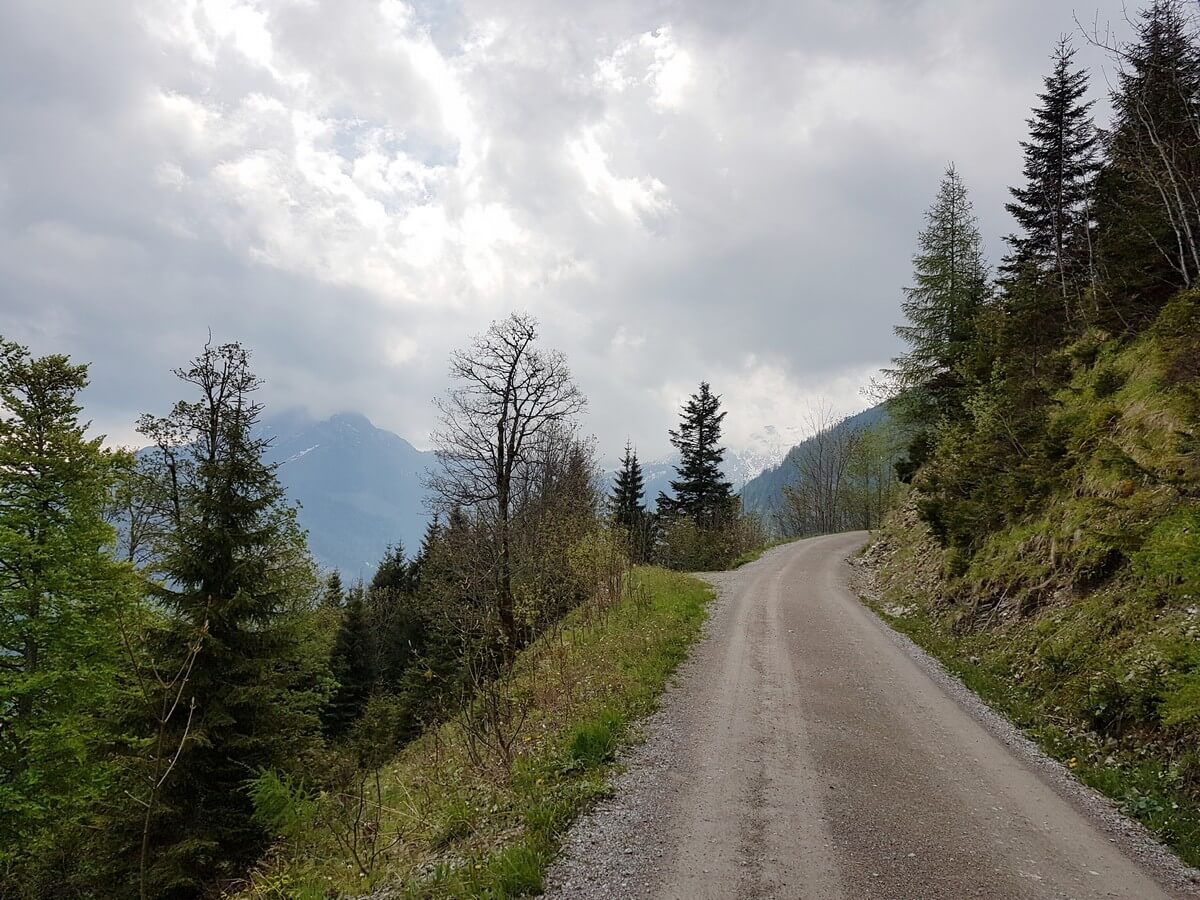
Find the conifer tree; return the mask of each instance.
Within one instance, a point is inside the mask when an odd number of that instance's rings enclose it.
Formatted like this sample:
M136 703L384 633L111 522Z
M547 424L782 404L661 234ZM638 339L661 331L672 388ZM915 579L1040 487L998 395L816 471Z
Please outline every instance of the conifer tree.
M387 550L372 580L367 597L367 609L374 649L374 677L379 684L388 689L394 689L402 682L404 674L414 655L414 650L421 642L422 621L417 606L417 566L407 560L402 544L398 542Z
M330 669L338 685L325 709L323 722L326 733L333 737L343 737L364 710L376 681L372 628L367 613L362 585L358 584L348 592L343 615L331 656Z
M329 574L326 580L325 590L323 598L325 605L331 608L338 608L342 607L345 601L345 593L339 571L335 570Z
M256 435L261 406L252 399L260 384L250 368L248 351L233 343L206 347L192 363L175 374L196 392L196 399L179 401L166 417L142 416L138 429L153 442L161 495L167 499L153 568L162 576L154 591L183 634L208 625L204 649L195 658L183 703L195 702L195 711L168 743L181 749L149 829L152 862L149 878L154 893L172 896L198 896L218 877L239 871L262 850L266 836L254 820L245 781L256 770L301 765L304 753L319 737L319 710L324 701L314 690L292 611L317 593L303 534L277 480L275 467L262 459L269 441Z
M101 438L87 439L75 396L87 385L87 369L59 355L33 358L25 347L0 340L0 895L24 896L37 891L36 869L69 848L60 845L104 797L114 774L100 752L114 737L103 716L117 694L120 659L119 617L137 601L132 569L113 558L114 532L103 520L104 503L116 479L112 457L101 449Z
M1084 102L1087 86L1087 73L1073 66L1074 49L1066 36L1055 45L1053 72L1045 78L1039 104L1028 121L1029 139L1022 142L1024 185L1010 189L1013 200L1005 206L1021 228L1021 233L1006 238L1013 251L1003 266L1008 272L1031 272L1040 284L1051 284L1059 302L1059 319L1063 324L1077 318L1081 290L1091 278L1092 260L1091 192L1098 165L1096 159L1097 135L1089 112L1094 102Z
M616 524L632 531L645 513L644 496L644 478L637 455L631 444L626 443L621 468L615 477L611 501Z
M1117 87L1112 96L1113 122L1107 143L1108 162L1098 184L1097 213L1104 294L1100 310L1101 324L1119 329L1140 328L1178 288L1195 284L1200 277L1200 52L1186 12L1179 0L1154 0L1142 13L1134 42L1115 49L1119 68Z
M621 468L615 477L611 501L614 523L626 532L629 538L629 547L633 561L642 563L646 554L646 536L647 518L644 500L644 478L637 455L631 444L626 442Z
M965 185L952 164L944 175L936 199L926 215L927 225L920 235L918 252L914 258L914 285L906 289L902 307L908 323L896 327L895 331L908 345L908 351L895 359L889 374L895 379L901 401L897 411L917 422L931 422L956 412L961 402L967 364L974 349L977 317L986 303L988 288L981 238Z
M409 591L413 585L412 567L407 559L402 543L398 542L393 545L389 545L371 581L370 589L374 591L386 589L390 590Z
M712 393L708 382L701 382L698 392L691 397L682 409L679 429L669 431L671 442L679 452L681 459L677 469L678 479L670 481L675 497L669 500L660 495L659 508L668 515L681 514L690 518L703 528L718 524L729 512L733 496L731 483L724 478L721 467L725 451L720 444L721 426L726 413L720 410L720 397Z

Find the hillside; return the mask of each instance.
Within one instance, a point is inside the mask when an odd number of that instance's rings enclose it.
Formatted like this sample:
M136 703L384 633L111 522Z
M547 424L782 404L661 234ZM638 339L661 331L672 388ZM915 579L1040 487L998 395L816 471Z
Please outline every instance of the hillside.
M263 430L274 439L266 459L279 464L279 477L290 499L300 503L299 522L307 530L310 549L320 566L339 569L346 579L369 576L389 545L400 541L411 554L419 546L428 518L424 502L423 474L434 462L433 452L418 450L398 435L373 425L364 415L344 412L320 422L292 412L265 420Z
M1058 467L1042 467L1041 494L1027 498L1025 513L981 538L973 553L942 544L916 513L946 515L933 496L939 459L918 477L912 502L893 517L867 556L879 572L878 607L890 621L943 658L971 684L1092 785L1113 796L1126 811L1141 818L1194 865L1200 858L1200 483L1200 292L1175 297L1148 331L1129 343L1092 334L1071 347L1073 374L1048 408L1047 433L1063 453L1051 455Z
M756 514L772 527L776 520L776 514L782 507L785 487L795 482L798 461L811 446L811 438L792 447L778 465L766 469L745 483L741 493L744 508L747 512ZM873 427L887 421L887 413L882 403L847 418L835 427L835 431Z

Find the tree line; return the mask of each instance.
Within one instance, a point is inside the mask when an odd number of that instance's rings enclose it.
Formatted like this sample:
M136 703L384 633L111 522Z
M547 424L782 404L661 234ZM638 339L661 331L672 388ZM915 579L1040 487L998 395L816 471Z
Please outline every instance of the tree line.
M327 824L365 875L382 851L370 817L382 807L378 769L406 742L449 715L463 715L475 740L502 744L495 704L513 702L492 689L519 651L589 598L622 595L630 562L720 565L743 551L737 502L720 472L720 401L703 384L671 437L684 455L673 497L647 512L639 464L631 447L612 496L606 492L592 442L579 434L578 415L586 405L562 354L539 346L536 320L512 314L453 355L435 443L439 466L429 477L431 520L419 549L391 546L369 582L345 584L338 572L319 572L266 451L251 353L238 343L210 344L176 372L181 398L165 413L143 415L136 426L146 445L136 452L110 448L89 434L77 397L88 383L87 367L58 354L38 358L11 340L0 346L0 896L191 898L236 888L303 797L337 797Z
M1132 39L1114 43L1093 32L1083 37L1108 51L1117 74L1110 91L1112 121L1102 129L1093 121L1087 73L1077 65L1071 38L1061 38L1053 47L1050 66L1022 142L1023 182L1011 188L1007 209L1019 227L1006 238L1007 251L994 272L989 268L964 179L956 166L948 167L919 237L912 284L904 293L904 323L895 330L907 346L888 372L892 414L911 434L898 474L920 487L919 512L940 540L966 560L994 532L1020 520L1052 490L1072 457L1068 434L1051 414L1079 367L1093 365L1105 341L1127 342L1148 330L1200 276L1200 50L1193 8L1177 0L1154 0L1134 18Z

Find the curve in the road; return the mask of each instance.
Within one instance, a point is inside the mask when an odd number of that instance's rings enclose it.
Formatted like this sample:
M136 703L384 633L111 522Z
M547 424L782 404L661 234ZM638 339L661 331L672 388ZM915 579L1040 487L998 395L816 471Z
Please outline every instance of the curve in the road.
M849 587L847 558L866 538L857 533L806 540L778 548L742 570L709 576L721 594L710 628L659 713L649 723L647 744L635 750L613 798L575 827L549 880L551 897L788 898L956 900L993 898L1162 900L1200 895L1190 873L1108 806L1039 756L937 666L863 607Z

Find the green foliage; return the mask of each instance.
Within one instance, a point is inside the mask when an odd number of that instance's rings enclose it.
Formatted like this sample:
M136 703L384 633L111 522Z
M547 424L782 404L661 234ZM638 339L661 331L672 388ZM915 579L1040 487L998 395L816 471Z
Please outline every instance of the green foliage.
M646 562L651 546L651 518L647 512L644 500L644 480L642 470L635 450L627 442L620 470L615 477L610 502L614 525L624 531L627 537L631 561L638 564Z
M567 754L571 764L586 768L597 768L611 761L617 749L621 718L617 713L609 711L592 721L583 724L576 728L570 738Z
M896 412L904 422L925 424L957 409L964 380L964 372L976 335L976 320L988 295L987 269L982 250L982 241L965 185L953 164L946 171L935 200L927 214L927 225L919 237L919 248L914 260L913 286L906 289L902 306L907 322L894 329L909 349L894 361L895 368L890 371L900 393L893 405Z
M719 571L734 567L737 560L764 547L768 541L760 520L756 516L738 515L732 510L720 524L704 527L687 517L669 519L657 529L658 538L655 550L656 563L678 571Z
M270 774L260 776L253 786L263 825L282 838L277 853L255 871L245 897L276 897L283 884L297 895L315 885L343 896L382 886L414 898L520 897L536 892L572 821L606 792L605 779L619 750L635 737L630 724L652 711L663 688L699 633L712 589L684 575L644 568L636 570L621 597L597 597L568 614L559 631L544 635L521 652L503 678L510 682L505 691L530 698L528 707L509 711L520 720L516 753L506 765L476 765L468 752L465 719L455 716L406 746L366 779L380 778L382 800L377 824L371 824L383 849L368 875L361 875L349 847L356 806L339 802L333 792Z
M1144 544L1131 557L1132 569L1146 590L1173 602L1184 603L1200 603L1200 505L1188 505L1161 519L1149 534Z
M670 431L671 442L680 453L680 462L677 467L677 479L670 481L674 496L670 498L660 494L657 503L658 511L668 518L682 516L689 518L703 528L715 527L728 517L733 496L732 485L722 476L721 465L726 450L720 445L721 428L726 412L720 410L720 397L712 393L707 382L701 382L698 391L684 404L679 427Z
M76 892L92 861L80 856L80 845L114 795L117 773L106 747L118 738L113 715L121 703L124 657L119 636L120 622L138 603L139 586L130 568L113 560L114 533L102 516L120 460L101 449L101 439L87 439L75 397L87 384L87 367L72 365L65 356L31 357L26 348L0 339L0 660L0 843L0 895L26 896Z
M260 383L249 367L249 354L238 344L210 346L176 376L194 389L197 398L179 401L166 417L143 416L139 428L154 444L151 473L167 512L157 531L153 566L161 578L154 589L179 638L160 649L159 669L178 669L185 635L205 630L204 644L192 663L182 702L194 703L195 715L171 723L166 742L180 751L150 811L147 880L156 896L196 896L218 877L238 873L258 856L266 841L245 788L248 773L268 769L300 771L319 742L319 711L326 701L328 647L317 628L320 588L292 507L287 505L273 467L262 461L266 442L255 434L261 408L252 398Z

